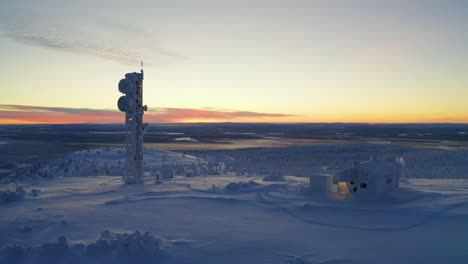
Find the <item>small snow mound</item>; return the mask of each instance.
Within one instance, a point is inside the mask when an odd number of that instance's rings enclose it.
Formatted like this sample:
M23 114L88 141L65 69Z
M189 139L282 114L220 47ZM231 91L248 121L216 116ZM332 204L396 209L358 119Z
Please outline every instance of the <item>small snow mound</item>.
M60 236L56 242L44 243L39 249L39 253L43 256L58 256L65 255L70 248L70 246L65 236Z
M284 177L280 175L268 175L263 178L263 181L269 181L278 182L285 181Z
M233 192L242 191L252 189L259 186L261 184L259 184L254 181L250 181L248 182L230 183L227 185L226 185L224 189L228 191Z
M23 199L26 193L23 188L19 186L19 187L16 188L16 191L12 191L8 189L3 191L0 191L0 204L4 204L14 202Z
M0 250L0 262L3 263L20 263L20 262L25 256L30 254L32 250L31 246L28 245L24 243L15 243L9 245L5 247Z
M156 257L160 252L163 241L162 239L147 232L143 234L138 231L131 234L123 233L125 234L118 234L112 233L106 230L107 231L102 232L100 238L95 243L89 244L86 248L86 255L92 255L109 254L117 256L127 256L150 257Z
M33 189L29 192L31 193L28 193L28 196L34 196L32 197L38 196L41 191L37 189Z

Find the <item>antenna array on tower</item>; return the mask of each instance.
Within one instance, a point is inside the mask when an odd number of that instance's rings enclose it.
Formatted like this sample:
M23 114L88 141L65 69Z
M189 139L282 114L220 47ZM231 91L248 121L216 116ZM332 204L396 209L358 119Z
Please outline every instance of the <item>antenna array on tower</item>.
M143 124L143 117L144 111L147 111L147 106L143 104L143 70L139 73L127 73L124 80L123 78L118 84L119 91L125 94L118 99L118 107L120 111L125 112L126 163L126 169L124 173L124 178L125 182L130 184L135 183L143 183L143 177L144 173L143 168L143 137L144 131L148 128L148 124Z

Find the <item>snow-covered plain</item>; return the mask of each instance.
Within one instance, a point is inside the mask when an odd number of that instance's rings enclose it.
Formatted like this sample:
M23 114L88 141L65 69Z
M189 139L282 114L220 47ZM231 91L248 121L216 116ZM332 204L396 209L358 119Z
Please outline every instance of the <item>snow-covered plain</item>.
M308 177L287 176L270 181L268 175L231 173L223 170L222 161L231 157L213 156L198 157L165 151L148 150L145 159L148 167L153 168L147 173L144 185L124 185L118 173L118 160L124 155L117 149L100 149L72 154L50 163L47 168L49 175L56 173L63 177L21 182L26 194L22 200L0 204L0 263L243 263L468 263L468 179L402 179L400 189L385 197L372 201L356 200L351 197L312 192L308 189ZM165 176L156 178L162 167L177 171L172 178ZM14 183L0 186L0 190L15 189ZM204 173L196 177L188 172L192 170ZM40 191L35 195L29 195L33 189ZM96 163L92 166L86 166L91 160Z

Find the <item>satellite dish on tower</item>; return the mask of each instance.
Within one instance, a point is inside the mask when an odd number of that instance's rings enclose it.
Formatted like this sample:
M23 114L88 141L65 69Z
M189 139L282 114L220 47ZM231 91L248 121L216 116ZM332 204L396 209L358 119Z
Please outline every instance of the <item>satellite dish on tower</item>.
M119 90L121 93L128 94L132 93L135 88L135 86L133 82L129 79L126 78L121 80L120 81L118 85Z
M125 96L121 96L118 101L118 107L120 111L124 112L128 111L132 111L135 106L133 100L132 100L127 96L123 95Z

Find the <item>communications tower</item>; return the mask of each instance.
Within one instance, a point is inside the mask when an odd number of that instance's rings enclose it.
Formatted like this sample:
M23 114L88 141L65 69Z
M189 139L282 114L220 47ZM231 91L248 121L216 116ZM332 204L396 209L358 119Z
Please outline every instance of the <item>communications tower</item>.
M144 173L143 166L143 137L144 131L148 128L148 124L143 122L143 117L144 111L147 111L147 106L143 104L143 78L144 76L142 68L141 73L134 72L125 74L125 78L121 80L118 85L119 91L125 95L121 96L118 101L118 107L120 111L125 112L126 164L126 168L124 174L124 179L127 184L139 183L143 183L143 177Z

